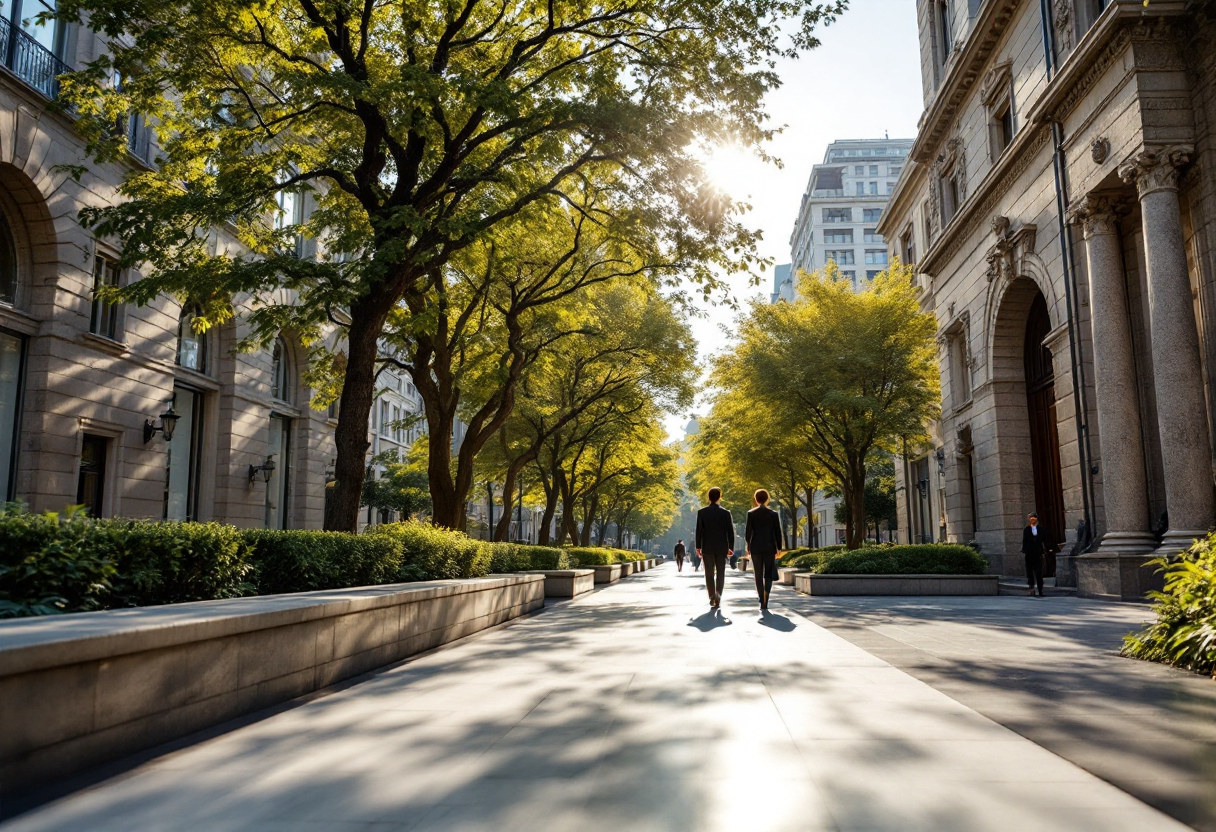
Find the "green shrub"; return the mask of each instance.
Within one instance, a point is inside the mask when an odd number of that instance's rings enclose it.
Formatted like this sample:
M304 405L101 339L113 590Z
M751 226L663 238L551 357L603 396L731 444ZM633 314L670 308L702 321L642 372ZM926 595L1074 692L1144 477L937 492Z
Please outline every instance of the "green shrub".
M256 583L259 594L277 594L391 583L398 580L402 561L402 548L389 536L369 534L359 535L339 532L255 529L242 532L251 549L251 560L256 570Z
M401 581L412 581L482 577L489 571L492 555L491 544L472 539L462 533L409 521L377 526L365 533L369 537L387 537L395 542L401 553L401 563L398 576Z
M1157 618L1139 634L1130 634L1124 638L1123 655L1171 664L1178 667L1216 676L1216 533L1196 542L1191 548L1176 558L1157 558L1148 562L1165 573L1164 591L1149 592Z
M557 548L510 543L492 543L491 547L492 553L489 571L493 574L501 574L531 570L548 569L570 569L571 559L567 552Z
M62 517L52 512L33 516L17 506L8 506L0 515L0 615L9 616L163 604L251 595L249 548L235 527L213 523L156 522L113 519L93 519L71 509Z
M605 547L570 547L565 550L572 561L579 567L585 567L595 565L607 565L622 562L617 550Z
M102 609L108 605L112 588L111 581L117 570L113 561L97 553L86 541L89 521L84 514L69 512L64 519L52 512L39 515L28 514L19 504L9 504L0 509L0 617L22 616Z
M816 570L824 574L986 574L987 562L978 552L967 546L955 544L918 544L911 545L877 546L848 551L831 552L826 555L821 568Z

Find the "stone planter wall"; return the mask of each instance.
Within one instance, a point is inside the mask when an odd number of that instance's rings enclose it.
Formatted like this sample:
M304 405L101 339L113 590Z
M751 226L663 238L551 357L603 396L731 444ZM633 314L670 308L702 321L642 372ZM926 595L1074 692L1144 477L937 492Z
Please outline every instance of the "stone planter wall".
M234 718L300 696L517 617L544 605L545 576L522 574L458 581L442 581L201 602L0 622L0 794L10 794L61 779Z
M943 596L998 595L999 576L993 575L821 575L807 572L794 574L795 587L798 592L814 596Z

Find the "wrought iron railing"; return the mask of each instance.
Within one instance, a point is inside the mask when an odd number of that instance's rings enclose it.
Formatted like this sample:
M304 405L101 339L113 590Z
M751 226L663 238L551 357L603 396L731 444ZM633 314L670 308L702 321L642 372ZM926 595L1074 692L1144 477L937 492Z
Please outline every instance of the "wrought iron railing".
M3 49L3 64L25 82L49 98L55 98L58 92L58 76L69 71L69 67L38 41L4 18L0 18L0 43Z

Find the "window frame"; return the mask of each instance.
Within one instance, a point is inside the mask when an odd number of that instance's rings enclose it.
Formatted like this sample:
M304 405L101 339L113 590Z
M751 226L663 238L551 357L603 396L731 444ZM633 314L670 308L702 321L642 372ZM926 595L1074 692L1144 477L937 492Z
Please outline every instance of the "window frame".
M122 283L122 271L116 259L101 252L94 252L92 283L93 297L91 301L89 329L90 334L113 341L120 341L120 319L121 303L108 303L97 296L98 289L103 285L121 287Z

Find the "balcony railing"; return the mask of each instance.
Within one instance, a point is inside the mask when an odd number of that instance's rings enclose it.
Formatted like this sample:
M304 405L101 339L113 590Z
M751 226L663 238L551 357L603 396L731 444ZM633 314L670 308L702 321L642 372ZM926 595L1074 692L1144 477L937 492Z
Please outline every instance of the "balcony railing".
M3 47L3 64L24 81L48 98L55 98L58 92L58 76L69 71L69 67L35 39L6 19L0 18L0 43Z

